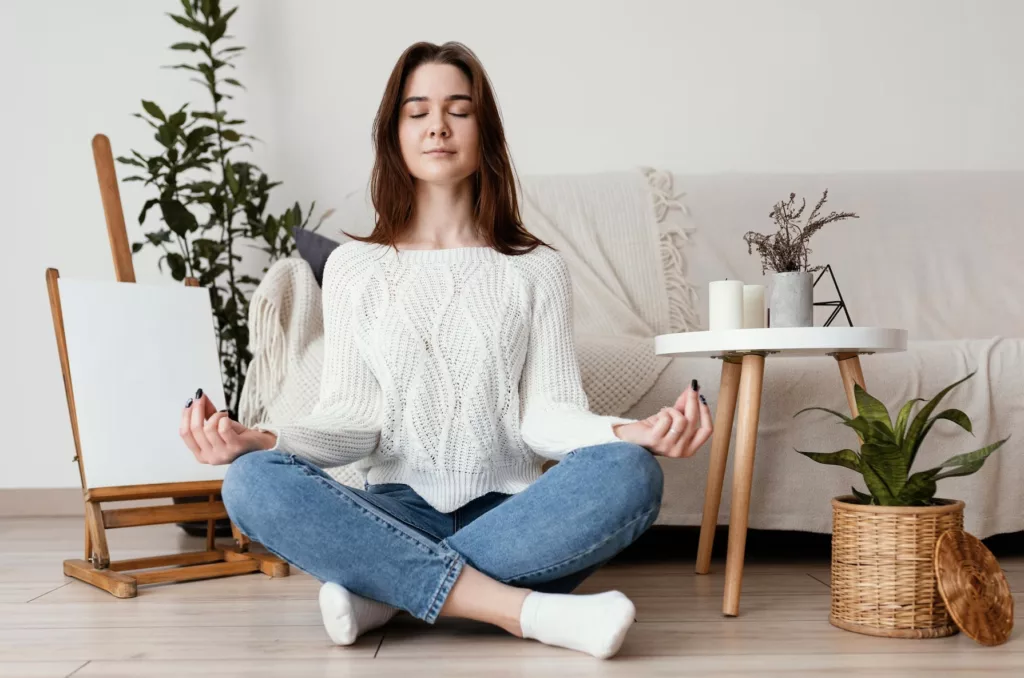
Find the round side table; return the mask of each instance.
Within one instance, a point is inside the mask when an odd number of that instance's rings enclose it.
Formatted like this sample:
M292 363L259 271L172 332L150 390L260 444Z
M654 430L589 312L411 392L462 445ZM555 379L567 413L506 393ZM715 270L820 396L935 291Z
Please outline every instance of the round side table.
M746 537L764 368L766 357L800 357L831 356L837 361L851 412L857 415L854 391L854 383L866 388L859 358L863 354L906 351L907 330L865 327L807 327L802 328L774 328L692 332L657 335L655 342L655 354L672 357L684 356L717 358L723 361L719 397L717 402L696 568L698 575L709 572L714 534L717 522L733 423L738 404L736 456L732 481L732 498L727 551L723 615L738 616Z

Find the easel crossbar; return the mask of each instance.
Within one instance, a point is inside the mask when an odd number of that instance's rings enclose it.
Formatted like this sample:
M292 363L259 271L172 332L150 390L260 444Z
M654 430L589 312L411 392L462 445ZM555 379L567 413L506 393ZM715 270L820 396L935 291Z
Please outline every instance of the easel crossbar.
M108 529L173 523L200 520L213 520L227 518L228 514L223 502L214 502L138 507L104 510L102 512L104 527Z

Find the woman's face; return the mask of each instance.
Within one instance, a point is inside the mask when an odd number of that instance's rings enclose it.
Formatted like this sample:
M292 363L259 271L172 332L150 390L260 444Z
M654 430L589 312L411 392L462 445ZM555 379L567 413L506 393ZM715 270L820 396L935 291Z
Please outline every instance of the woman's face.
M456 184L473 175L479 167L479 134L475 104L472 100L470 81L458 67L452 65L427 63L417 67L407 78L399 110L398 133L402 156L408 170L415 179L430 183Z

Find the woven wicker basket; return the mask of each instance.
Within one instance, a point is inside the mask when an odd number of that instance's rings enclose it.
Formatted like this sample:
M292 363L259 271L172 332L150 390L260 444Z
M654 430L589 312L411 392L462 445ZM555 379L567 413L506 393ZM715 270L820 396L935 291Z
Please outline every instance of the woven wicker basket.
M932 638L953 635L958 629L938 592L934 563L935 546L938 539L947 529L962 529L964 502L938 499L939 505L922 507L892 507L855 504L852 495L832 499L833 519L830 622L839 628L869 635L902 638Z

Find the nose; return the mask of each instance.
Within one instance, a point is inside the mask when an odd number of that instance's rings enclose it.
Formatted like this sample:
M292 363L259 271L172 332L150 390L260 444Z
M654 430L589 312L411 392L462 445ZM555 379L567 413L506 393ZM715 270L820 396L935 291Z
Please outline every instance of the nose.
M431 138L446 138L450 137L450 130L444 121L443 117L437 117L432 123L429 130L429 134Z

